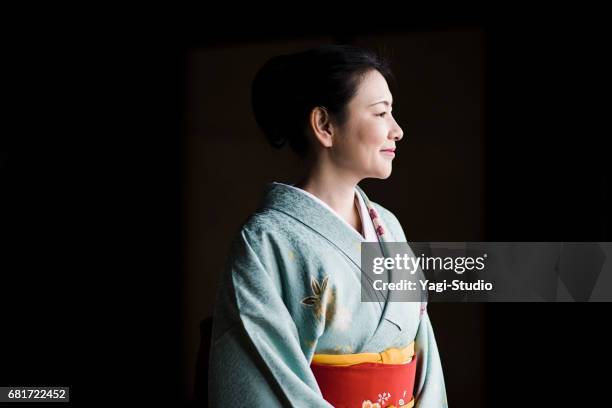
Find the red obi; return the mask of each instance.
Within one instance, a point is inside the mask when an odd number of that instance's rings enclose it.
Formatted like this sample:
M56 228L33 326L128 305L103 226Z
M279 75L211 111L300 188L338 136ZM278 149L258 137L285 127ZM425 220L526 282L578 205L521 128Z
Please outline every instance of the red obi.
M335 407L368 408L400 407L409 408L414 405L413 393L414 389L416 369L416 354L409 363L400 364L378 363L372 363L368 362L351 365L328 365L312 363L311 368L321 390L324 399Z

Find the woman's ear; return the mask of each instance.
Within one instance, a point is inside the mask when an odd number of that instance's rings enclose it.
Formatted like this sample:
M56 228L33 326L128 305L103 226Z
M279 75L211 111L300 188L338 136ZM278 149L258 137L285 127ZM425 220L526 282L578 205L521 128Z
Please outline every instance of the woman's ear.
M312 109L310 116L310 127L313 132L316 139L323 147L331 147L333 144L333 139L335 130L329 113L326 108L318 106Z

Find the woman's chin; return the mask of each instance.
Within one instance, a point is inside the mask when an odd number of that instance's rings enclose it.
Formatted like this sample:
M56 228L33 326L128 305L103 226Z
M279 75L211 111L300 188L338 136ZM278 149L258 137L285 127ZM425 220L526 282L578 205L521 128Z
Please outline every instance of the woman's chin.
M392 170L391 166L390 166L386 169L381 169L381 170L376 172L376 175L372 176L372 178L383 179L383 180L388 178L391 176Z

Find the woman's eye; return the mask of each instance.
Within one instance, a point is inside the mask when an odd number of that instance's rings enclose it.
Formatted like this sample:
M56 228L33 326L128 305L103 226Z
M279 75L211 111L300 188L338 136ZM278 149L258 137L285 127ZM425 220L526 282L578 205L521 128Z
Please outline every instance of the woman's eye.
M383 117L387 114L387 113L388 112L383 112L381 113L376 116Z

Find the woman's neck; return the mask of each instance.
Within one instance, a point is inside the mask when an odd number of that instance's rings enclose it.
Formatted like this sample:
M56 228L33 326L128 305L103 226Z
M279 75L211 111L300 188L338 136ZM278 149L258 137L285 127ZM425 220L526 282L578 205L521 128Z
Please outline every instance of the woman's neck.
M354 178L335 173L321 171L323 170L314 166L308 175L295 185L296 186L316 196L328 205L341 217L357 230L361 234L363 229L355 201L355 187L357 183Z

